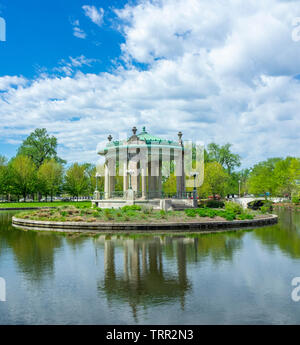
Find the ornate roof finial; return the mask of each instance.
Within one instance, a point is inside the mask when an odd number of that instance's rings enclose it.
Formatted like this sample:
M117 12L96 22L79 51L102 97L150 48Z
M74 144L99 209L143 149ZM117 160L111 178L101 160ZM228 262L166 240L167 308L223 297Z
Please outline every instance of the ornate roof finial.
M146 127L144 125L143 127L143 131L145 134L146 130Z
M136 135L137 129L134 125L134 127L132 129L133 134Z
M111 133L108 137L108 141L111 142L113 138L111 135Z

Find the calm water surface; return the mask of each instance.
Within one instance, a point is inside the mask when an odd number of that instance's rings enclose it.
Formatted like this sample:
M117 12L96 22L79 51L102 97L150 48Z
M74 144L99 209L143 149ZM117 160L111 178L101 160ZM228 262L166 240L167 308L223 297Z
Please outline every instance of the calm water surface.
M105 236L94 238L81 237L72 239L59 235L19 231L10 226L13 213L0 212L0 277L5 278L7 287L7 302L0 302L0 324L258 324L300 324L300 303L293 302L291 298L292 287L291 280L296 276L300 276L300 212L279 211L280 224L255 230L181 237L177 236L133 236L127 237Z

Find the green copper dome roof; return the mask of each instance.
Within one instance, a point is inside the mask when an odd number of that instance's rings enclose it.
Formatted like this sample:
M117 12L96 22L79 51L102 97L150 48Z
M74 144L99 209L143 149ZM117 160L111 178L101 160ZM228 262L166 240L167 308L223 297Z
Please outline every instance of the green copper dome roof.
M150 134L146 131L146 127L143 127L142 132L136 135L137 130L135 126L133 129L133 136L128 139L124 141L112 140L111 134L108 138L109 142L106 145L106 147L101 149L98 153L103 155L107 153L109 149L115 148L119 148L119 149L131 147L131 148L136 147L141 147L141 145L135 143L136 137L140 141L144 142L149 147L157 147L161 148L166 147L176 149L182 149L181 145L176 141L169 140L157 137ZM131 143L131 138L134 140Z
M174 141L164 139L154 136L150 134L146 131L146 127L143 127L143 128L142 132L137 135L139 139L148 142L146 143L153 142L166 142L171 144Z

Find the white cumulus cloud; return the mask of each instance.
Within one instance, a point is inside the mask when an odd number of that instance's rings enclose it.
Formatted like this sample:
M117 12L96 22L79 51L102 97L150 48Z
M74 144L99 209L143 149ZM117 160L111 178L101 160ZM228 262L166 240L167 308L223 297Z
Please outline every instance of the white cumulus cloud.
M67 68L64 77L43 75L32 81L17 76L0 78L0 134L3 140L11 142L27 135L36 127L46 127L48 131L57 136L60 144L60 155L70 161L97 161L96 145L110 134L116 138L125 131L129 136L132 125L140 128L145 125L148 131L166 138L176 139L178 130L183 131L185 139L198 139L208 143L212 141L222 144L228 142L233 143L233 150L242 155L244 167L272 156L300 155L300 96L300 42L292 41L293 18L300 15L300 9L297 1L266 0L262 2L250 0L229 0L225 2L214 0L164 0L148 1L144 0L115 11L119 28L124 37L120 59L124 66L98 74L80 72L80 67L91 62L83 56L67 60L57 68Z

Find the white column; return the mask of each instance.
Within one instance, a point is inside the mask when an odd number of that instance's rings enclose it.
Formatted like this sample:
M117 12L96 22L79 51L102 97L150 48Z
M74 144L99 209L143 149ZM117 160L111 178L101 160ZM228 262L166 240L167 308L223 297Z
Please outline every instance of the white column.
M111 157L109 157L106 163L106 164L108 171L108 179L107 194L107 198L111 198L114 191L115 185L116 166L116 160Z
M183 176L184 171L183 164L183 156L181 151L177 151L177 155L175 158L176 179L177 188L177 192L180 198L182 197L182 194L184 190L183 182L183 178L184 180L185 176Z
M155 196L154 193L155 186L154 185L154 180L155 176L151 176L153 175L153 163L151 160L150 167L148 175L148 184L149 198L153 198Z
M184 157L184 150L182 153L182 192L185 193L186 191L186 181L185 183L186 179L185 172Z
M162 160L159 160L159 169L158 184L158 188L159 198L163 197L162 196Z
M147 195L147 183L146 168L142 168L141 170L142 176L142 198L145 199L146 199Z
M156 198L160 196L158 196L159 190L159 186L158 188L159 180L159 163L158 161L154 161L152 166L153 168L152 184L153 192L153 197Z
M127 168L127 162L124 162L123 169L123 189L124 195L125 193L128 189L128 183Z
M138 167L138 162L137 162L133 159L129 161L129 169L134 171L134 172L131 176L131 184L132 190L134 190L137 194L139 191L140 179L140 175Z
M105 182L104 189L105 195L105 199L108 199L109 197L109 173L107 165L107 162L105 162Z
M115 176L109 176L109 198L112 198L114 190L115 190Z
M157 198L159 193L159 162L160 152L159 148L153 147L151 149L151 178L152 196L153 198Z

